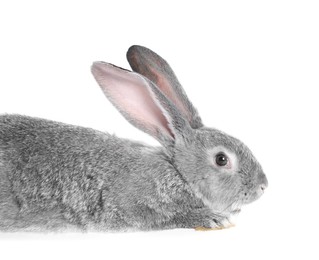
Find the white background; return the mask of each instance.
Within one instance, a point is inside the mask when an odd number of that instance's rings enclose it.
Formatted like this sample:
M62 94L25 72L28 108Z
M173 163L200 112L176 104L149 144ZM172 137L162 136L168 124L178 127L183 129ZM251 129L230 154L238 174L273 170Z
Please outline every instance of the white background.
M94 128L156 145L154 140L130 126L105 98L90 73L90 64L96 60L103 60L128 68L125 56L127 48L134 43L151 48L169 61L201 115L206 125L218 128L241 139L249 146L261 163L268 177L269 187L261 199L243 209L235 228L212 232L196 232L192 230L178 230L142 233L112 234L0 234L0 255L1 259L163 259L274 259L294 257L305 259L318 259L318 206L319 174L318 165L319 129L318 125L319 53L319 14L318 1L254 1L156 1L79 1L10 1L0 1L0 113L17 113L45 118Z

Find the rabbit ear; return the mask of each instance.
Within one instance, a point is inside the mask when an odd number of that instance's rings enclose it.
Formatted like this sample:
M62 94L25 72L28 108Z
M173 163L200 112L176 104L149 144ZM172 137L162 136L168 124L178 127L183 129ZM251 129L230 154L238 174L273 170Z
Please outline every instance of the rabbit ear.
M196 129L202 127L203 125L196 109L189 100L186 94L178 80L173 71L167 62L162 58L154 52L144 47L135 45L130 47L127 53L127 58L132 70L141 74L146 77L157 85L157 86L178 109L183 116L187 119L192 128Z
M111 102L131 124L154 137L164 145L173 142L177 135L183 135L187 128L187 123L181 116L174 106L152 82L137 73L126 70L104 62L95 62L92 66L92 72L96 80L102 89L104 93Z

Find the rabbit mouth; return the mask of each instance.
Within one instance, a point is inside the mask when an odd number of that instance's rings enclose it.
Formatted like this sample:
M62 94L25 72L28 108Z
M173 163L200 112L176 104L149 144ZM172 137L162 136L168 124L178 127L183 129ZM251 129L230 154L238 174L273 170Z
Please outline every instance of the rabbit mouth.
M236 215L240 213L241 211L241 209L235 209L231 211L230 214L232 215Z

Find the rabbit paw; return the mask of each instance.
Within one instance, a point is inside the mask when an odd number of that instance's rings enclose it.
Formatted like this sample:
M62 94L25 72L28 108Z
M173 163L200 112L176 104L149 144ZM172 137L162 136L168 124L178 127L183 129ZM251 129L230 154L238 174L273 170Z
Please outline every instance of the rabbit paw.
M212 231L226 229L236 226L233 224L231 224L227 226L211 227L203 227L201 226L195 227L195 231Z
M198 231L206 231L219 230L226 229L236 226L227 219L224 219L224 220L220 222L215 220L211 222L212 223L208 226L210 227L200 226L195 227L195 230Z

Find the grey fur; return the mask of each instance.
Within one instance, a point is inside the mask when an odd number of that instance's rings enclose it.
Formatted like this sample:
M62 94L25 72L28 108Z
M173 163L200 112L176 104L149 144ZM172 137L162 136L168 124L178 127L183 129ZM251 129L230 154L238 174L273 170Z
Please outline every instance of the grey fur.
M17 115L0 115L0 231L37 230L45 231L66 230L97 230L101 231L146 230L175 228L220 227L226 226L230 217L238 212L242 205L249 203L259 198L267 185L267 180L260 165L247 147L238 140L218 130L202 126L199 116L180 85L173 85L178 93L183 93L181 99L191 112L192 118L185 118L185 111L180 112L177 105L160 91L150 78L146 81L169 121L174 135L174 139L166 138L160 134L158 139L164 147L153 147L83 127L68 125L43 119ZM222 170L213 165L211 153L215 148L234 154L238 163L235 171ZM148 67L147 56L154 53L144 47L134 46L136 58L143 54L142 65ZM164 73L174 73L167 66ZM147 131L135 123L141 130Z

